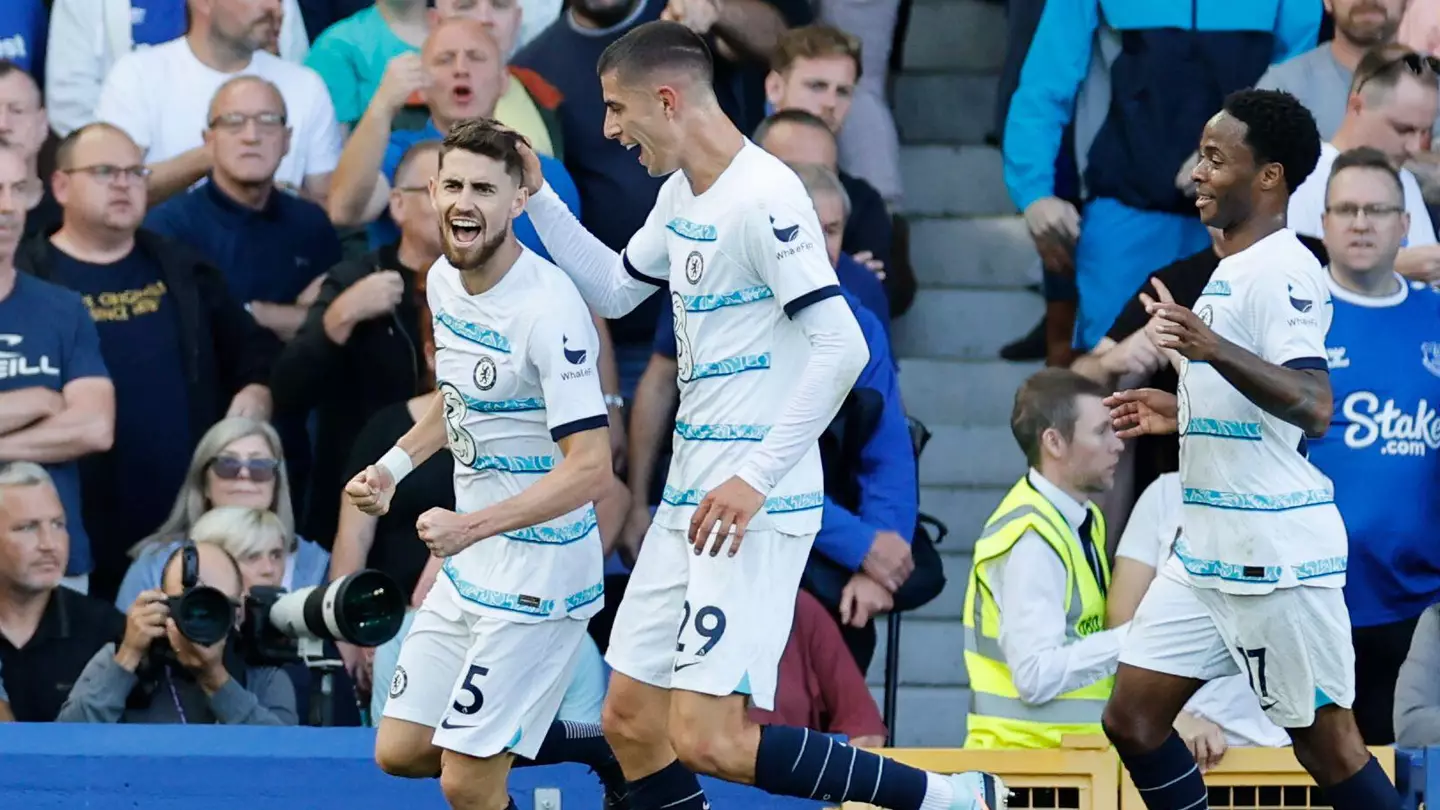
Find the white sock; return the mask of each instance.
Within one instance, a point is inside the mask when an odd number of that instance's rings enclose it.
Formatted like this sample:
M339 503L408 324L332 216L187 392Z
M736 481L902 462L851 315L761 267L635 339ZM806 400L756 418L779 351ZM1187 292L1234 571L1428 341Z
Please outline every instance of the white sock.
M951 810L955 799L953 787L947 777L927 772L927 786L925 796L919 810Z

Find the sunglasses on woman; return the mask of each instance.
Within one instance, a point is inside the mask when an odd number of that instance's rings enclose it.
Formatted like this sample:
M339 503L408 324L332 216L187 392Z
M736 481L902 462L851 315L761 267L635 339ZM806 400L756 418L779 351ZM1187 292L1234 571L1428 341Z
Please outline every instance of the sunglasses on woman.
M221 479L232 480L239 478L242 471L247 471L249 479L258 483L264 483L272 481L275 477L279 463L277 459L259 458L243 459L238 457L221 455L213 459L210 465L211 470Z

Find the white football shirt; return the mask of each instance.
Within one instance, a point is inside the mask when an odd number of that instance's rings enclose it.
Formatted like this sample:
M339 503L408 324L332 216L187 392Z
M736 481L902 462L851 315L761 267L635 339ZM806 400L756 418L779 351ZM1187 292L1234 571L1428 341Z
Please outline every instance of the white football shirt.
M623 257L630 274L659 286L668 283L675 328L680 395L671 465L655 523L674 530L687 530L693 511L705 494L738 473L748 451L760 442L783 411L807 363L810 341L790 317L812 303L840 294L837 278L828 260L817 215L802 182L783 162L747 140L725 171L705 193L695 196L683 172L676 172L666 181L646 222L628 244ZM799 535L819 532L824 486L818 445L814 443L776 485L749 527Z
M1180 475L1183 505L1182 532L1174 547L1193 585L1241 594L1256 594L1300 584L1343 587L1348 539L1334 500L1332 482L1305 458L1303 429L1267 412L1244 396L1207 363L1184 361L1178 391L1180 442ZM1282 229L1240 252L1223 259L1192 309L1219 335L1272 364L1301 369L1328 370L1324 340L1334 312L1323 269L1290 229Z
M121 55L105 78L96 110L96 119L123 129L145 151L147 163L163 162L202 145L212 97L225 82L237 75L253 75L275 83L285 102L288 125L292 131L289 150L278 166L275 181L298 187L307 176L333 173L343 145L332 101L323 80L311 68L283 60L263 50L253 54L249 65L236 74L220 73L197 60L185 36L163 44Z
M463 288L459 272L442 257L432 266L427 278L427 296L433 317L438 387L444 403L448 445L454 459L454 483L457 512L472 513L524 491L560 461L559 439L608 424L597 368L598 336L584 302L566 274L527 249L498 284L477 296ZM593 504L541 524L484 539L447 560L443 568L469 611L524 623L562 617L588 618L603 605L602 552Z

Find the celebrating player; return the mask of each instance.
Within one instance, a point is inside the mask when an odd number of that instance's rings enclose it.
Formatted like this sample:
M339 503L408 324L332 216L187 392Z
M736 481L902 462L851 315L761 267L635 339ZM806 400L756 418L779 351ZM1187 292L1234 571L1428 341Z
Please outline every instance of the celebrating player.
M384 514L399 480L447 443L453 457L456 512L433 508L418 519L418 535L445 564L404 641L376 741L376 759L388 773L416 777L439 777L448 802L458 810L500 810L513 806L505 789L512 754L542 763L574 760L594 767L614 795L624 789L623 778L597 726L554 722L591 615L600 608L603 592L601 547L593 502L611 477L606 411L596 367L598 336L581 297L564 273L519 245L510 226L526 205L518 136L484 119L457 123L443 141L430 193L442 227L444 255L428 272L427 295L434 322L438 395L425 415L390 451L347 484L346 494L366 514Z
M1396 810L1400 796L1365 747L1349 708L1354 696L1354 657L1344 593L1348 541L1329 480L1305 459L1305 438L1326 432L1333 406L1324 344L1333 309L1323 269L1285 224L1289 196L1314 169L1321 150L1311 113L1289 94L1254 90L1234 93L1204 129L1194 178L1201 219L1222 232L1223 259L1192 310L1177 306L1157 280L1158 301L1146 298L1151 339L1177 362L1181 380L1177 398L1151 389L1121 392L1111 399L1116 426L1125 435L1180 431L1183 522L1171 559L1147 592L1130 625L1114 687L1102 722L1150 810L1204 808L1207 790L1188 749L1171 725L1185 702L1208 679L1245 672L1267 715L1291 734L1295 753L1337 810Z
M743 137L720 109L712 90L712 59L702 39L679 23L655 22L636 27L605 50L597 67L606 106L605 135L633 148L653 176L671 174L645 224L618 256L583 229L541 178L537 159L527 153L526 187L532 192L529 213L552 255L602 317L620 317L668 282L675 323L680 394L675 451L661 506L648 533L615 622L607 660L614 670L605 709L605 731L630 782L629 802L638 810L708 808L692 769L780 794L838 802L856 800L898 810L1003 809L1007 793L999 780L987 774L931 775L804 729L755 725L746 718L746 695L762 708L773 708L778 663L790 633L794 597L820 522L823 482L817 441L867 360L868 351L826 256L817 216L800 180L787 166Z

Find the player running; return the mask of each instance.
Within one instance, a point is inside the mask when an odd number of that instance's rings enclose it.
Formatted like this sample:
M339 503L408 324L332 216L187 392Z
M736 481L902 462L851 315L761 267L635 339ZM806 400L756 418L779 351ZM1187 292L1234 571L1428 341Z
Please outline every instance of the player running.
M1326 277L1315 258L1286 227L1287 199L1315 168L1321 145L1312 116L1294 97L1284 93L1248 90L1234 93L1203 131L1196 170L1197 207L1205 224L1220 229L1223 259L1191 311L1175 304L1157 280L1158 301L1146 299L1152 340L1177 363L1181 379L1177 398L1151 389L1120 392L1110 401L1123 436L1180 431L1183 522L1170 560L1148 590L1131 623L1103 724L1150 810L1193 810L1206 806L1206 788L1192 756L1171 725L1184 704L1205 681L1245 672L1267 715L1291 734L1296 756L1338 810L1396 810L1400 796L1364 745L1349 708L1354 696L1354 657L1344 587L1348 541L1329 480L1305 458L1305 437L1324 434L1333 410L1324 339L1333 315Z
M607 659L614 671L605 707L605 731L630 782L629 802L638 810L708 808L693 770L783 794L832 802L861 801L897 810L1004 809L1007 791L990 774L931 775L805 729L755 725L746 716L747 694L760 708L773 708L778 666L790 632L795 594L820 521L824 488L817 442L868 358L865 343L828 261L817 217L801 181L788 167L744 138L720 109L713 93L711 56L702 39L679 23L655 22L636 27L606 49L597 66L607 108L605 135L639 151L639 160L655 176L670 174L646 223L619 256L585 231L543 181L534 154L526 154L530 216L550 251L599 315L617 318L669 283L675 326L680 393L674 455L663 497L616 618Z
M517 136L487 120L458 122L444 139L430 193L442 227L444 255L429 271L426 296L433 316L438 395L425 415L382 458L348 483L345 493L366 514L384 514L399 481L447 443L454 460L455 512L433 508L417 521L419 537L445 563L404 641L376 741L376 760L390 774L423 778L439 775L445 797L456 810L501 810L513 806L505 789L512 755L540 762L574 761L592 766L614 791L623 791L623 779L598 726L554 722L590 618L603 603L601 546L593 501L611 479L606 411L597 371L598 336L582 299L566 275L517 243L510 223L526 206Z

